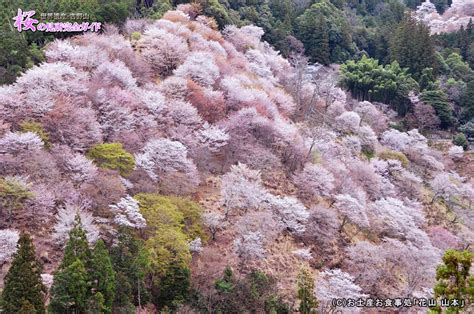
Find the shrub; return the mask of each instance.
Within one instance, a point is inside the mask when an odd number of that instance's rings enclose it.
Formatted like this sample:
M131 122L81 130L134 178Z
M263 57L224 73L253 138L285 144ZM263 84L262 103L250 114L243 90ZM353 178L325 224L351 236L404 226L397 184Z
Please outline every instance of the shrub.
M133 156L124 149L121 143L105 143L96 145L89 150L87 154L88 157L94 160L96 164L100 167L119 171L121 175L127 175L134 169L135 165L135 161Z
M463 147L464 150L467 150L469 147L469 142L466 138L466 137L463 133L459 133L454 137L453 142L455 145Z
M400 161L403 166L403 167L407 168L409 164L409 161L407 157L401 152L394 151L390 150L386 150L382 152L381 152L378 157L381 159L386 160L392 159Z

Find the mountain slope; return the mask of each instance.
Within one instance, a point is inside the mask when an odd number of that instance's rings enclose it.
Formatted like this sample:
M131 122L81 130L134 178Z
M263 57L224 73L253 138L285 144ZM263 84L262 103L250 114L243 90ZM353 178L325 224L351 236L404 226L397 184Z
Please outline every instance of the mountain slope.
M141 230L145 218L148 230L153 226L154 214L172 202L159 196L156 206L146 207L151 200L144 193L189 197L203 206L202 224L211 232L200 236L204 246L196 245L198 232L187 232L184 240L193 244L190 264L193 287L210 299L214 298L214 283L227 265L243 275L257 268L272 275L278 283L278 291L289 304L296 304L295 279L302 264L312 268L316 282L316 295L324 306L333 297L351 297L342 293L350 286L353 296L395 297L430 297L442 251L450 247L459 248L474 241L471 203L473 199L472 173L463 173L464 178L451 171L463 154L454 148L450 153L430 147L430 141L416 130L401 132L388 126L393 113L386 105L352 100L337 85L337 69L323 68L330 74L310 75L303 57L287 61L261 39L264 31L254 26L227 26L222 33L216 31L214 20L195 14L192 6L186 5L153 23L141 20L127 22L124 35L111 28L103 35L88 34L54 42L46 48L46 62L27 71L13 85L0 87L0 173L2 188L1 246L13 251L11 231L24 230L32 233L48 274L52 274L61 258L61 251L75 214L79 213L91 243L102 237L113 244L119 224ZM182 238L170 236L164 246L170 253L180 242ZM91 148L101 151L114 150L106 161L91 154ZM134 169L120 168L127 153L133 155ZM140 231L136 235L147 241L153 237ZM14 188L23 192L21 199L9 191ZM9 253L1 261L6 271ZM166 220L173 220L176 215L166 212ZM104 147L102 143L121 143L113 147Z

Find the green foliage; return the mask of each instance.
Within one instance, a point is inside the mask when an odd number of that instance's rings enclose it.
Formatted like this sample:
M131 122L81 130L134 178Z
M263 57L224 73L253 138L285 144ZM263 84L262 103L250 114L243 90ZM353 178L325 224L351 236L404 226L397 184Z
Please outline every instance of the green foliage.
M470 270L473 260L473 253L469 252L468 250L460 251L450 249L445 252L443 259L443 263L437 267L436 274L436 278L437 282L434 288L435 298L440 298L464 300L467 304L471 304L474 300L474 276L470 274ZM459 313L459 307L451 307L447 309L447 313ZM440 308L436 309L441 312Z
M465 94L463 96L461 101L462 113L462 117L464 121L468 121L474 118L474 79L467 83L466 88Z
M422 23L417 21L408 14L400 23L396 30L391 40L390 49L391 60L396 61L404 68L408 68L415 78L420 78L424 69L428 68L437 69L437 63L433 41L431 37L429 28Z
M51 290L51 300L49 308L51 313L84 313L86 310L94 312L107 313L112 313L112 304L115 298L116 284L117 284L116 277L108 250L103 240L98 240L92 252L89 248L85 232L83 228L79 215L76 215L74 225L69 234L69 239L66 245L63 259L54 276L53 284Z
M455 119L453 115L452 109L448 101L446 96L442 90L438 89L433 90L425 90L421 95L421 100L427 104L431 105L435 109L436 113L439 118L441 122L441 127L447 128L455 124Z
M95 163L100 167L119 171L121 175L126 175L133 171L135 165L135 161L133 155L132 155L124 149L121 143L105 143L96 145L89 150L87 154L88 157L94 160Z
M228 266L224 269L224 270L222 278L217 280L215 283L215 289L220 292L227 293L229 293L233 291L234 287L234 281L235 281L232 269Z
M352 40L347 21L344 17L343 12L327 0L322 0L315 3L302 14L296 21L296 37L302 41L305 47L307 53L310 57L312 61L316 61L325 64L332 62L343 62L348 59L353 54Z
M92 284L92 288L96 294L100 293L101 303L103 307L101 311L103 313L112 313L112 305L115 296L116 282L116 277L108 251L103 240L98 240L92 253L91 270L93 279Z
M132 32L130 36L130 37L132 41L136 41L140 40L141 36L141 33L136 31L137 32Z
M204 233L200 219L201 208L190 200L174 197L168 197L155 194L147 194L143 193L135 196L140 205L140 211L147 222L147 227L148 238L145 242L145 247L149 260L149 271L153 279L152 297L156 306L160 308L166 306L170 309L174 309L185 300L189 286L189 266L191 259L188 242L196 236Z
M314 290L314 280L309 270L305 268L301 268L301 269L298 275L297 282L297 296L300 302L299 309L299 313L306 314L315 313L318 306L318 302L316 298L315 298L313 294Z
M190 285L190 271L188 267L183 267L172 264L167 272L160 280L160 284L154 287L154 302L160 310L166 307L173 312L178 308L178 306L186 301L189 293Z
M45 131L43 127L40 123L32 121L22 121L24 122L20 123L20 128L21 132L32 132L37 134L45 144L45 148L50 146L49 139L49 134Z
M7 210L9 222L11 223L13 214L13 211L20 209L24 204L28 200L34 197L34 193L30 192L29 186L16 177L6 177L4 178L0 178L0 203L2 208Z
M373 148L369 146L365 145L363 145L361 151L364 156L370 161L375 155L375 152Z
M351 60L341 66L341 84L350 91L353 97L360 100L379 101L393 105L399 113L404 115L407 112L409 103L408 95L410 91L418 89L418 84L410 76L405 69L400 68L397 62L384 66L379 64L377 60L364 56L358 61Z
M88 282L88 274L84 264L80 259L77 259L66 266L62 267L55 273L53 285L51 289L51 300L49 306L49 312L54 313L58 313L85 312L88 296L89 285Z
M406 168L408 167L409 163L409 161L407 157L401 152L389 150L382 151L384 152L379 153L378 157L383 160L387 160L392 159L400 161L403 167Z
M423 69L419 82L420 89L423 90L428 89L432 89L434 88L435 78L432 68L427 68Z
M466 137L463 133L458 133L453 139L453 144L463 147L464 150L467 150L469 147L469 142Z
M176 196L168 196L168 198L174 205L179 212L183 215L184 228L184 232L188 235L189 239L201 238L201 240L206 241L208 237L208 235L205 230L201 217L203 210L201 206L197 203L187 198L180 197Z
M92 297L88 299L87 306L87 311L90 313L108 313L111 311L104 305L105 301L103 296L101 292L96 292Z
M466 137L470 138L474 138L474 119L472 119L460 127L459 126L459 131L460 131L467 136Z
M118 235L118 244L112 248L111 255L114 270L116 271L116 280L117 284L114 304L114 309L122 313L139 305L148 302L150 297L148 291L145 287L145 277L148 267L149 262L144 245L144 241L135 236L130 229L120 228ZM132 310L133 314L136 311Z
M13 256L12 264L4 280L4 288L2 292L2 300L1 307L5 313L45 313L44 300L44 294L46 291L41 279L42 267L35 255L35 249L32 240L28 234L21 233L17 246L17 251Z
M65 247L64 256L59 268L64 268L68 266L78 260L82 261L85 266L88 267L91 256L91 252L87 240L86 233L82 227L80 216L77 214L75 218L74 226L69 233L69 239Z
M140 204L140 211L146 220L148 225L154 228L158 228L164 224L174 228L180 229L186 236L188 240L192 240L199 236L204 241L207 237L201 217L203 210L200 205L187 198L175 196L165 196L154 194L141 193L134 197Z
M474 72L469 66L469 64L463 61L462 56L457 53L451 53L446 59L445 61L449 68L449 75L455 79L462 80L466 82L470 80L474 79Z
M76 215L74 225L69 234L69 239L66 245L63 259L58 269L54 275L53 284L51 290L51 301L49 307L50 312L55 313L62 313L70 311L84 311L90 296L90 278L88 273L91 263L91 252L89 248L85 232L82 226L79 215Z
M226 267L221 278L215 281L214 290L210 295L203 296L199 291L195 291L192 300L192 305L196 308L206 312L210 311L216 313L281 313L283 314L290 313L289 306L282 301L281 297L277 295L276 280L272 277L260 271L255 270L251 272L244 277L236 277L230 267Z
M234 24L231 22L233 22L228 12L222 4L217 0L201 0L196 2L201 3L201 4L203 8L203 13L206 15L213 17L216 21L219 27L222 28L226 25L230 24Z

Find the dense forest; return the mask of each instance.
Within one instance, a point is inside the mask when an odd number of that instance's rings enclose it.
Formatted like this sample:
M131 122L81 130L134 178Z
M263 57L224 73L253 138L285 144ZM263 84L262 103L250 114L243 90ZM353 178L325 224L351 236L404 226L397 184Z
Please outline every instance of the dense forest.
M0 220L0 312L7 313L329 313L340 310L344 313L400 312L469 313L474 305L473 247L474 239L474 154L469 144L474 138L474 23L470 21L452 31L436 33L417 14L419 0L267 0L199 0L191 3L147 0L21 1L6 1L0 9ZM87 13L87 20L105 23L101 32L68 33L18 32L12 25L18 8L44 13L64 12ZM459 1L433 0L428 6L442 17ZM425 303L429 298L437 301L436 305Z

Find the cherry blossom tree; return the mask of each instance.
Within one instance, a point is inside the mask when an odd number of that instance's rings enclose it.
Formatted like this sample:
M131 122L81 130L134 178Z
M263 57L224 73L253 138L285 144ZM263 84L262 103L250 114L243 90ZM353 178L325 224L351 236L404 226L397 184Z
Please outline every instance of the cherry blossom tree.
M284 229L285 225L281 222L278 216L273 212L267 209L261 209L263 210L247 212L235 222L235 229L241 234L245 234L249 232L260 232L264 237L264 243L270 243L276 239Z
M190 252L198 254L202 252L203 248L201 238L198 237L188 243Z
M92 80L93 84L95 85L112 87L113 86L117 86L124 89L132 89L137 86L137 82L128 68L121 60L116 60L112 62L105 62L101 63L93 73Z
M204 146L208 148L211 152L215 153L220 151L227 143L229 139L229 134L224 130L216 126L205 123L202 129L196 132L197 137L200 144L200 146Z
M308 163L301 172L295 175L293 180L295 184L298 188L301 193L307 197L320 196L328 196L334 188L334 182L335 180L333 175L321 165L313 164Z
M135 155L136 165L146 171L146 172L151 179L162 184L169 184L161 186L168 192L182 194L186 194L192 191L196 188L200 181L195 165L187 156L187 150L185 146L179 142L162 138L160 139L152 139L146 144L141 153ZM171 181L173 178L180 181Z
M358 161L353 161L350 165L351 178L353 182L362 187L367 193L370 199L374 200L384 195L390 195L392 191L388 190L382 190L382 187L387 188L388 185L382 186L382 176L377 173L372 165L369 163Z
M342 131L350 133L351 132L357 132L358 129L360 125L361 119L359 115L355 112L351 111L347 111L338 116L335 120L337 128Z
M459 185L462 181L462 178L458 175L453 173L441 172L436 175L430 182L432 188L435 193L434 199L438 197L441 197L449 201L452 197L459 194Z
M65 161L65 170L67 171L67 175L72 179L72 181L79 185L86 182L91 182L97 175L97 168L92 161L88 159L83 155L79 153L71 155L71 158Z
M146 221L140 212L139 207L139 203L135 199L128 195L123 198L115 205L109 205L109 207L115 215L114 221L116 224L138 229L142 229L146 227Z
M165 96L170 99L185 100L190 93L188 86L188 81L183 78L175 76L170 76L160 83L159 87L159 91Z
M381 137L381 143L387 146L392 149L399 151L403 151L411 142L410 137L408 134L394 129L390 129L390 130L384 132Z
M192 52L186 59L174 72L175 76L192 79L195 82L204 86L208 86L213 85L216 80L219 76L219 69L215 63L214 57L211 53L199 52Z
M365 208L365 203L358 199L348 194L339 194L335 196L335 202L333 206L337 209L343 218L342 222L339 229L341 232L347 221L353 223L361 228L365 228L369 227L369 220Z
M51 100L60 95L63 95L72 97L79 96L85 93L86 89L86 75L83 71L78 70L63 62L57 62L55 63L44 63L38 66L31 68L18 78L15 87L19 92L24 93L22 101L30 109L34 116L41 116L53 109L54 104Z
M361 121L369 125L375 132L380 133L388 128L388 121L387 116L382 113L375 105L367 101L357 103L354 107L354 112L358 113L361 118Z
M226 217L232 209L242 209L246 211L250 209L258 208L267 197L265 189L263 187L259 171L250 169L244 164L239 163L236 165L231 166L230 171L222 176L221 195L221 201L226 210Z
M203 214L202 213L202 218L203 222L207 227L210 233L213 240L217 239L216 238L217 232L225 227L225 216L222 214L218 212L207 212Z
M0 140L0 153L7 153L11 154L16 155L20 153L29 151L31 152L39 150L43 148L44 144L40 137L36 133L30 132L21 133L17 133L7 132Z
M412 233L418 229L424 224L425 218L423 213L419 207L413 207L406 205L399 199L390 197L377 200L372 205L368 207L369 213L371 220L371 226L375 232L397 238L411 238Z
M440 260L441 254L428 243L423 247L420 248L413 245L409 242L406 244L394 239L385 238L379 246L366 241L361 241L346 249L348 255L344 263L347 269L355 278L355 283L359 285L365 293L378 297L387 297L396 293L401 297L417 297L426 296L429 292L434 283L436 266Z
M187 100L196 108L203 119L211 123L214 123L224 118L225 114L225 101L223 92L219 90L214 90L211 88L206 88L201 86L197 84L192 81L188 81L189 93Z
M363 293L361 287L354 283L355 278L351 275L339 269L329 269L320 273L315 281L315 295L320 303L320 307L331 307L331 301L334 299L351 299L356 300L360 298L366 298L369 296ZM351 310L342 312L353 313L357 313L361 310L357 308L352 308Z
M309 217L309 213L304 205L295 198L291 197L272 196L268 202L270 207L279 218L285 228L292 233L299 234L304 234L306 224Z
M70 99L61 98L57 101L55 106L43 119L43 124L45 129L48 133L52 143L58 143L67 145L76 151L83 152L93 145L102 142L102 136L101 127L97 121L96 114L93 109L86 107L79 107L74 105Z
M440 226L432 226L428 228L428 235L430 239L433 246L444 251L448 249L461 249L461 240L456 236L446 229Z
M250 232L242 234L234 240L234 249L237 255L241 261L241 268L250 261L256 259L260 259L265 256L264 237L260 232Z
M46 46L45 56L49 62L62 62L67 63L78 69L85 70L91 70L96 68L103 63L108 61L108 56L106 52L102 50L98 50L93 45L83 46L75 44L72 40L56 40Z
M302 237L307 243L314 243L324 250L330 252L333 244L338 239L340 224L337 212L333 209L321 206L317 206L310 209L310 216L307 221L305 231Z
M79 206L74 205L70 204L66 204L65 206L60 208L57 214L56 219L56 223L54 226L54 230L53 237L58 244L62 246L66 243L68 236L69 231L73 228L76 214L80 215L82 226L86 233L87 239L89 243L95 243L99 238L99 230L95 223L94 218L91 213L84 209Z
M17 244L17 243L19 239L19 234L17 230L7 229L3 229L1 230L0 231L0 265L2 265L9 260L12 255L16 252Z
M139 43L142 47L142 54L146 61L149 62L154 71L156 71L159 76L168 76L178 65L184 61L189 52L188 46L184 39L165 30L155 27L149 27L144 33Z
M242 52L250 48L257 48L260 44L260 40L264 33L263 29L254 25L250 25L239 28L233 25L229 25L224 28L223 34L226 40L230 41L235 47L238 50Z

